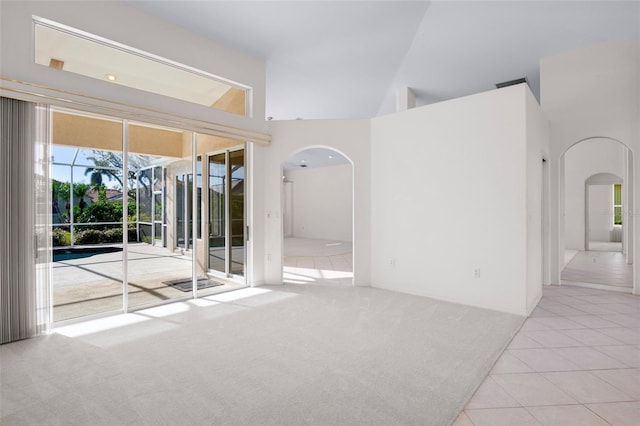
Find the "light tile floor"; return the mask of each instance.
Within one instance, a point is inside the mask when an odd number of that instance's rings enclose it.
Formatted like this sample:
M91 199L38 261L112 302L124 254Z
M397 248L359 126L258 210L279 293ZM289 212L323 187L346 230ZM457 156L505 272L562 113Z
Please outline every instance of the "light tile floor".
M283 270L284 278L284 282L290 284L309 284L316 283L346 285L353 285L353 270L352 253L344 253L330 256L285 256Z
M621 252L595 251L579 251L564 268L561 274L562 281L590 283L602 284L610 286L632 288L633 266L626 263L625 255Z
M544 288L544 296L455 422L453 426L510 425L560 425L564 426L611 425L640 426L640 297L611 291L569 286L550 286Z
M332 240L323 240L303 238L286 237L284 244L283 282L287 284L319 284L349 286L353 285L353 255L351 242Z

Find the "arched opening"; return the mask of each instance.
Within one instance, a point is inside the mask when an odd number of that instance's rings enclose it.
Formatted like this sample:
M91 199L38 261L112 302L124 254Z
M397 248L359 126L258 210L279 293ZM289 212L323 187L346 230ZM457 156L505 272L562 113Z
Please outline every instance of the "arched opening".
M283 276L283 282L290 284L309 284L320 283L346 285L352 285L354 276L353 263L353 163L347 156L330 147L314 146L295 152L282 164Z
M624 179L619 176L609 173L598 173L585 180L585 251L623 252L622 243L622 192Z
M560 262L561 267L560 284L574 285L631 292L633 287L632 253L633 249L632 217L628 212L632 211L633 198L632 153L627 146L616 140L608 138L590 138L581 141L568 148L561 158L560 189Z

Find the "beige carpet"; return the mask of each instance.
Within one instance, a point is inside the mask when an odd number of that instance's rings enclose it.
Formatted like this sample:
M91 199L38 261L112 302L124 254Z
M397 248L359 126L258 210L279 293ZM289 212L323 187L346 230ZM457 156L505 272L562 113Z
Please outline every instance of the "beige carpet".
M64 328L57 334L0 346L2 425L213 425L450 425L523 321L522 317L370 288L311 286L274 286L245 289Z

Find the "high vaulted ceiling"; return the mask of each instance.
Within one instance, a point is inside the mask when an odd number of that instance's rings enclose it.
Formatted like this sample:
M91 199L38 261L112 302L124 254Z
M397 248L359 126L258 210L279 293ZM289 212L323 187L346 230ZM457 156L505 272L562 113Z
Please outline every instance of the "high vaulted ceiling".
M535 94L539 97L539 62L541 58L608 41L640 39L640 1L521 1L323 1L133 1L129 4L155 16L265 60L267 65L266 115L274 119L367 118L395 111L395 94L400 87L407 86L415 92L417 106L493 89L496 83L526 77Z

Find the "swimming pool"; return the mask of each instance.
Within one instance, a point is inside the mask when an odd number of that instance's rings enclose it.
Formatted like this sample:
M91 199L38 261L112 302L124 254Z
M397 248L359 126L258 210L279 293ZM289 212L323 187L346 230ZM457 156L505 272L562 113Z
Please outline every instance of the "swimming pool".
M122 247L107 246L102 247L75 247L57 248L53 249L53 262L90 257L96 255L122 251Z

